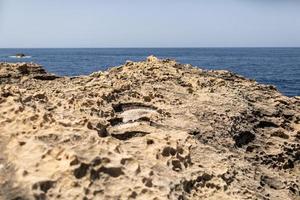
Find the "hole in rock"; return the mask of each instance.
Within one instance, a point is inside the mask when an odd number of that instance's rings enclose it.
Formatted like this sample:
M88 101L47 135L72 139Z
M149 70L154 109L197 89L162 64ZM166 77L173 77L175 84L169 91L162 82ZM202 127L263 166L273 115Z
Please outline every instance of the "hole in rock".
M238 147L243 147L241 146L246 145L253 141L255 139L255 135L249 131L245 131L238 134L239 135L234 136L235 144Z
M80 179L86 175L89 168L89 165L84 163L80 163L82 164L77 168L74 170L74 176L78 179Z
M151 133L140 131L126 131L126 132L119 134L111 134L111 136L117 139L122 140L126 140L130 139L134 137L142 137L148 134L149 134Z
M121 103L112 105L113 108L115 112L123 112L127 110L136 109L142 109L157 110L157 108L151 105L147 105L142 103L135 102L137 103Z

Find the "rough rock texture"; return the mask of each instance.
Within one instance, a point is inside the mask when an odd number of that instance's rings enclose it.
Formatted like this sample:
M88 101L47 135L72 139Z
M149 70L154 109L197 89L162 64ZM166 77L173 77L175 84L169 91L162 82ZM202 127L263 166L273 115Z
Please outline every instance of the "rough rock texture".
M42 66L32 63L0 63L0 84L9 83L15 83L24 81L28 79L29 78L43 80L53 80L57 78L58 78L58 76L51 74L47 73L42 67Z
M101 73L94 73L90 76L58 78L47 74L39 65L29 64L0 64L0 199L180 199L300 199L300 97L289 98L282 95L273 86L263 85L226 71L207 71L180 64L170 60L160 60L151 56L145 62L126 62L125 66L115 67Z

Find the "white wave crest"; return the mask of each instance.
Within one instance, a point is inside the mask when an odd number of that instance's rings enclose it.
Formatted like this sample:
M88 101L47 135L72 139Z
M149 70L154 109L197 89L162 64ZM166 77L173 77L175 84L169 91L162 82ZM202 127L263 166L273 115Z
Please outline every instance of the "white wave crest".
M31 58L33 56L26 56L22 57L18 56L10 56L8 57L13 58L22 59Z

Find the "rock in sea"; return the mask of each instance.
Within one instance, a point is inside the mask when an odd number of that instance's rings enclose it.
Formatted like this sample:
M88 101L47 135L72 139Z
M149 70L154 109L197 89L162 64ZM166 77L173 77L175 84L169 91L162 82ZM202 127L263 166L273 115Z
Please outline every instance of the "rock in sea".
M17 58L22 58L26 56L26 55L22 53L19 53L14 56Z

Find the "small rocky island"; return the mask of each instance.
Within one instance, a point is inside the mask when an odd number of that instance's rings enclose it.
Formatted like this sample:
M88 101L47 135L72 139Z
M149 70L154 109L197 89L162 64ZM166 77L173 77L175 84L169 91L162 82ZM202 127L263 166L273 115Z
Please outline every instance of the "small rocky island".
M69 77L60 77L47 73L40 65L24 63L0 63L0 199L162 199L225 199L229 200L236 199L300 199L300 97L284 97L275 87L258 83L227 71L216 71L204 70L170 60L161 60L150 56L145 62L127 62L123 66L115 67L103 72L96 72L89 76Z
M17 58L22 58L26 57L26 55L22 53L19 53L14 56Z

